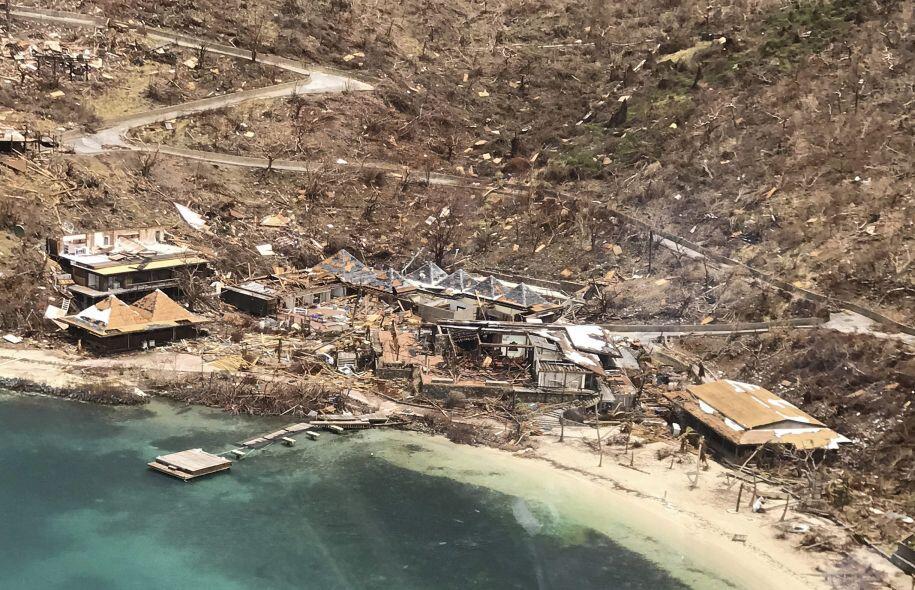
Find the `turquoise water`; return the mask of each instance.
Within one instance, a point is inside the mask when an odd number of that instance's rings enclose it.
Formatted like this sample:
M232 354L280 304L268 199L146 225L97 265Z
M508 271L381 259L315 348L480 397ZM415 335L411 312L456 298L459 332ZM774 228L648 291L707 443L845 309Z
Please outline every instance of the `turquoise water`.
M676 589L688 587L653 563L602 534L564 519L561 510L423 469L409 468L432 450L424 445L425 437L376 431L339 437L326 434L314 443L303 439L293 448L275 446L235 465L231 471L187 484L148 470L144 464L157 455L195 447L222 451L231 442L272 429L277 420L233 417L219 412L156 402L141 408L111 408L38 397L0 395L0 523L0 589L181 589L236 590L380 588L389 589L462 588L621 588ZM470 460L470 467L484 474L489 467Z

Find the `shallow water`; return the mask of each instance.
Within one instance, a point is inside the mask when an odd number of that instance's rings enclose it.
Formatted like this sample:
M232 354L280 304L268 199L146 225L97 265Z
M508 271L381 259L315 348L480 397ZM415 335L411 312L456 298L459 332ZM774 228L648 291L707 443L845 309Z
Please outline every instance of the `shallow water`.
M157 455L197 447L220 452L234 442L269 430L281 422L271 419L234 417L207 409L187 408L156 401L142 408L110 408L46 398L1 394L0 399L0 588L81 590L187 588L215 590L314 588L416 588L623 588L674 589L725 585L665 548L650 544L664 559L628 549L641 534L624 526L593 529L566 512L559 492L504 493L485 480L524 481L510 466L489 464L453 445L416 435L375 431L338 437L326 433L316 443L303 439L293 448L274 446L234 465L231 471L187 484L146 469L145 463ZM677 563L667 572L653 562ZM451 472L441 459L462 467Z

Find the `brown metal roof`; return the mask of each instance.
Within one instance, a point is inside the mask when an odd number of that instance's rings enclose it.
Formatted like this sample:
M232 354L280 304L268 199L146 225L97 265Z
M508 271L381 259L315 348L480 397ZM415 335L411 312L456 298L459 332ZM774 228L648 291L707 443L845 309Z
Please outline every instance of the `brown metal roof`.
M700 385L688 386L686 391L661 392L673 403L735 446L748 445L756 446L768 443L791 445L801 449L836 448L838 444L851 442L845 437L829 428L791 404L759 386L733 381L718 381Z
M688 386L687 390L697 398L746 429L757 428L761 426L787 421L792 421L813 426L824 426L822 423L793 405L760 386L729 380L722 380L709 383Z

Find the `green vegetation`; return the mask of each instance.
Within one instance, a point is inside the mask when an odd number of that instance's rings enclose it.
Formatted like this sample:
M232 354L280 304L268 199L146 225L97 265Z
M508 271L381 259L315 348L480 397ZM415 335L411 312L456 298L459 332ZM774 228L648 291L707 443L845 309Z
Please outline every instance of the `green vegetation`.
M822 51L848 34L854 25L861 17L862 4L853 0L795 0L786 7L772 12L765 18L755 32L760 39L756 42L747 42L744 49L720 54L703 62L704 78L710 85L717 87L729 85L746 72L758 67L775 66L780 73L789 73L800 64L804 57Z
M784 66L797 64L803 57L823 50L832 42L844 36L859 17L861 3L854 0L811 1L807 0L794 0L787 9L774 12L765 20L764 33L767 39L760 47L760 54L764 57L775 58Z
M546 173L547 178L555 181L578 180L595 177L601 171L601 166L591 149L580 147L575 147L566 152L559 154L554 160L549 163Z

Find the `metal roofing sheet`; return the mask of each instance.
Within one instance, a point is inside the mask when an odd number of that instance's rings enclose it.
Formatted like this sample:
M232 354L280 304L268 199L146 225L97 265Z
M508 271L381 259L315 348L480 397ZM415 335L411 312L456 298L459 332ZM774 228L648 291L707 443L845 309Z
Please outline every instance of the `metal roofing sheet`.
M476 282L474 278L472 277L462 269L459 269L437 284L436 287L451 290L457 292L466 292L470 290Z
M606 354L620 355L614 343L612 335L606 330L600 326L594 325L566 325L565 329L568 333L571 342L575 348L583 351Z
M792 404L759 386L730 380L722 380L709 383L688 386L687 390L694 396L746 429L754 428L785 421L792 421L807 425L823 426L823 424Z
M696 419L736 446L772 444L792 445L801 449L811 449L818 448L835 449L839 444L852 442L837 432L820 425L804 425L783 420L780 424L764 428L746 429L708 404L687 391L661 392L666 397Z
M449 275L433 262L428 262L406 275L406 278L424 285L428 285L432 286L437 284Z
M505 284L491 276L488 276L471 287L470 292L471 293L487 299L497 300L503 296L508 290Z
M156 260L148 262L140 262L95 269L92 272L105 276L121 274L145 270L153 270L171 268L199 264L204 264L208 260L198 257L190 257L188 258L177 258L161 260Z

